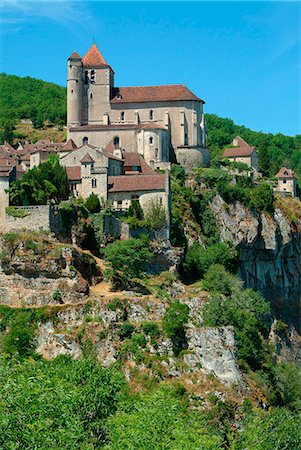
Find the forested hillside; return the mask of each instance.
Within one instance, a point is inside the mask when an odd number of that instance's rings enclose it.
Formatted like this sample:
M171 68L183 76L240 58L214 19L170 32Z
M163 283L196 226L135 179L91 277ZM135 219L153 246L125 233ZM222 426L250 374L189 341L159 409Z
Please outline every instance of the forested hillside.
M10 120L27 119L31 119L34 125L38 126L42 125L44 121L48 121L58 125L66 123L66 88L59 86L55 84L29 77L22 78L14 75L9 75L2 73L0 76L0 112L1 124L5 121Z

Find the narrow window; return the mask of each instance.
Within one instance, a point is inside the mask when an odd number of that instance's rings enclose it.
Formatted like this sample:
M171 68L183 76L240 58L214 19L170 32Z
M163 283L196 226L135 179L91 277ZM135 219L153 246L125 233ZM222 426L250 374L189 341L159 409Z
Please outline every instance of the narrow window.
M158 152L159 154L158 149L159 148L156 148L155 151L155 158L158 158Z
M283 182L285 185L287 181L284 179Z
M91 72L91 79L90 77L91 83L93 83L94 85L95 81L95 72L93 69Z
M153 144L153 137L150 137L149 140L149 144Z
M93 97L93 93L90 93L90 99L94 98Z
M123 122L125 119L125 113L122 111L120 114L120 120Z
M85 71L84 84L88 84L89 82L89 75L87 70Z
M83 141L83 145L87 145L88 143L88 137L84 137L82 143Z
M96 188L97 186L97 180L96 179L92 179L92 188Z
M74 89L71 89L71 93L72 95L74 91L72 90Z
M149 120L153 120L154 118L154 111L152 110L150 110L149 115Z
M185 132L184 139L184 145L188 145L188 136L187 132Z
M113 141L114 145L115 148L119 148L120 146L120 140L118 136L116 136Z

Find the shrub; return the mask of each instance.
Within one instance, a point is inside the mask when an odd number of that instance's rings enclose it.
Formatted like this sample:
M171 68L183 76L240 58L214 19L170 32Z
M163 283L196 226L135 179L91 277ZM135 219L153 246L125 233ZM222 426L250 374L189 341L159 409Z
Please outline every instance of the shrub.
M133 278L138 278L144 273L145 267L151 256L149 249L149 241L143 237L139 237L138 239L132 238L125 241L117 241L107 246L104 251L105 261L110 264L110 268L106 270L106 274L112 281L115 287L120 288L124 282L126 283L130 282Z
M285 406L289 408L294 411L301 411L301 370L296 364L292 363L283 363L279 365L272 368L272 375L273 391L271 400L272 404L280 406Z
M241 287L233 286L231 295L227 296L216 292L212 294L203 309L203 318L205 326L210 326L217 327L230 325L234 327L238 350L239 363L243 367L249 366L254 369L260 368L266 359L265 349L263 345L262 334L266 336L269 329L269 317L270 307L268 302L264 300L260 294L255 292L250 289L244 290Z
M184 326L188 321L189 315L189 309L188 305L181 303L177 300L168 307L163 317L163 328L167 336L172 340L173 346L173 351L177 357L183 349L187 348L187 344L185 331Z
M53 300L56 301L60 302L62 299L62 295L61 291L57 289L57 290L54 291L52 295Z
M12 217L17 218L23 218L29 215L29 212L23 209L20 209L14 206L8 206L10 207L6 207L6 214Z
M3 351L8 354L12 355L16 354L21 357L25 357L29 356L32 352L33 348L33 342L35 327L32 316L30 311L19 311L14 314L9 322L9 332L4 336L3 343Z
M263 184L250 190L249 195L249 207L257 209L259 211L265 211L273 215L274 209L274 200L275 200L273 191L271 187L267 184Z
M145 213L145 221L148 226L152 229L155 230L159 230L165 227L166 227L167 223L166 211L164 207L158 198L154 199L152 199L148 202L147 207Z
M154 322L143 322L141 327L143 332L147 335L153 338L159 337L160 335L160 330L158 324Z
M199 244L195 243L189 247L182 265L182 270L185 277L189 280L195 280L203 277L211 265L216 264L220 264L229 270L233 270L236 268L237 260L237 252L227 244L223 243L217 243L212 245L207 248L202 248Z
M236 286L237 287L242 286L242 282L236 277L227 272L224 266L220 264L216 264L211 266L205 275L203 280L202 285L204 289L211 292L215 292L226 295L230 295L233 290L233 287Z
M126 213L126 217L131 217L142 221L144 217L143 211L140 204L139 200L133 200L132 199L131 204L127 212Z
M120 326L118 332L118 334L121 339L130 338L135 331L135 326L128 322L125 322L121 325Z
M99 197L93 193L91 193L87 199L84 206L91 214L98 213L100 212L101 207Z

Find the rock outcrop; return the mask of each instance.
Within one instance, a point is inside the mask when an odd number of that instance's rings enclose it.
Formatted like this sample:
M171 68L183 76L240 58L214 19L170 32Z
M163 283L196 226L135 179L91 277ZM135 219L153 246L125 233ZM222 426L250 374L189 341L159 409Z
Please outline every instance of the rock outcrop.
M249 210L239 202L229 206L218 194L211 202L210 207L220 228L221 241L228 241L235 245L239 252L240 263L239 268L240 275L246 286L259 291L271 302L272 310L276 318L282 318L286 323L293 324L300 333L301 331L301 234L287 219L282 210L276 208L273 218L265 213L259 215Z

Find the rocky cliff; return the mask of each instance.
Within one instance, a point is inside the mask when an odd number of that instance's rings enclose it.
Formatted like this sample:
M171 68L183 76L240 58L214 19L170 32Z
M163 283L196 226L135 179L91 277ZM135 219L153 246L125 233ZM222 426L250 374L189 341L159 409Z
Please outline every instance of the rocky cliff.
M281 318L287 323L292 325L301 333L301 236L299 231L301 227L300 213L300 202L289 199L278 201L273 218L266 213L258 214L249 210L239 202L232 205L227 203L217 194L209 205L220 228L220 236L222 241L228 241L235 245L239 252L239 272L246 286L259 291L271 302L272 310L276 318ZM289 219L293 212L294 220Z

